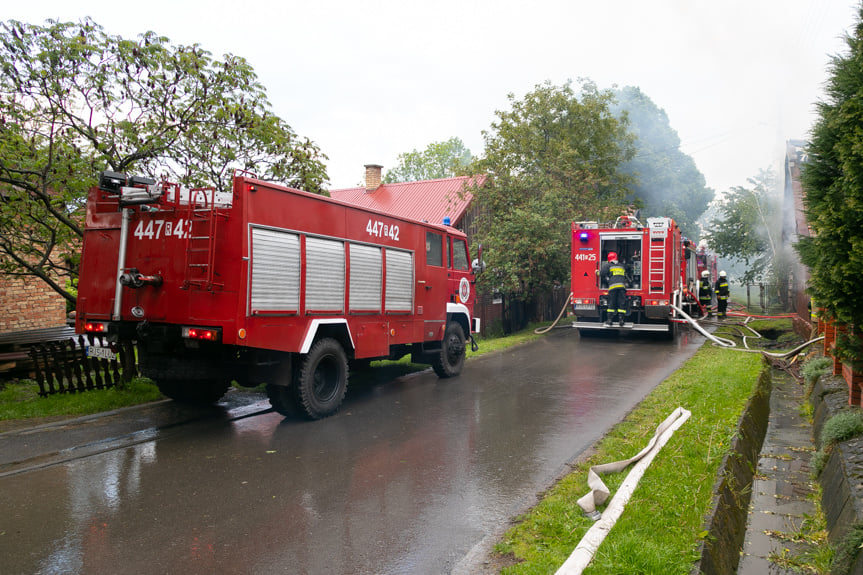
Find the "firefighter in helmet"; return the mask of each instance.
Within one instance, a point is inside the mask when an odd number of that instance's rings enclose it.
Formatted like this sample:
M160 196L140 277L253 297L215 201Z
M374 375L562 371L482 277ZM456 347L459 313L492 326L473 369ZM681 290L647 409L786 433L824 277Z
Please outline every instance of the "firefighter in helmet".
M618 260L616 252L609 252L607 256L607 262L603 263L601 270L600 269L601 278L608 286L608 303L606 321L606 325L610 326L613 321L617 321L622 328L624 324L624 317L626 314L626 269Z
M701 305L705 310L707 317L712 317L712 312L711 308L713 292L710 280L710 274L708 270L704 270L701 274L701 280L699 281L698 292L698 298Z
M717 301L717 314L719 318L723 318L727 317L727 308L730 292L725 270L719 272L715 285L715 290Z

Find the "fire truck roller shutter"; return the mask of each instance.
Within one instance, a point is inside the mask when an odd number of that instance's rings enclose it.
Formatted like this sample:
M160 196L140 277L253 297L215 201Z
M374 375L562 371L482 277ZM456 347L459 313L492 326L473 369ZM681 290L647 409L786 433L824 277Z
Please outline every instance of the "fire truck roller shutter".
M382 281L382 251L381 247L355 244L350 244L349 248L350 258L350 267L349 308L351 312L372 312L379 313L381 309Z
M414 267L413 254L406 251L386 248L386 281L385 308L387 312L411 312L413 308L413 291Z
M300 240L297 234L262 228L252 228L251 299L251 311L264 311L297 312L299 308L300 262Z
M318 312L322 311L331 312L343 312L345 295L345 254L343 241L311 237L306 237L306 265L305 306L307 311Z

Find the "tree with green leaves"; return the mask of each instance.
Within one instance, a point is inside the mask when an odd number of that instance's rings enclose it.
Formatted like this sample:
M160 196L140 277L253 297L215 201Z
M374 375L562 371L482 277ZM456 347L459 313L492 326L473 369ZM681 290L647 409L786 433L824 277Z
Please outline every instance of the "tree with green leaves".
M411 152L399 154L398 159L399 165L392 169L388 170L384 178L384 183L393 183L448 178L462 175L472 160L471 152L458 137L454 137L444 142L434 142L428 145L424 151L420 152L415 149Z
M782 201L772 169L760 170L758 175L747 180L751 187L737 186L730 189L715 205L719 216L711 221L706 237L709 246L721 257L744 262L746 269L738 278L742 283L763 282L779 285L786 285L790 268L790 255L781 240L782 226Z
M636 154L620 168L623 172L632 176L635 181L632 189L631 202L642 207L642 217L672 217L680 226L685 236L693 240L699 240L699 232L695 223L707 209L714 196L714 191L706 186L705 179L692 158L681 151L679 135L671 126L667 114L637 87L625 87L614 92L616 101L611 108L618 117L626 114L630 132L635 135Z
M548 82L538 85L521 99L509 94L510 109L496 112L497 120L484 134L485 156L473 164L471 172L486 175L485 185L473 190L478 211L476 239L485 246L487 270L479 279L486 288L521 294L529 300L558 283L566 285L569 278L570 230L572 220L610 220L622 213L622 205L629 191L630 178L617 169L633 155L632 138L627 132L625 118L619 120L611 111L613 93L600 90L590 80L582 80L577 93L570 82L558 87Z
M804 193L805 211L812 234L811 238L802 238L796 246L802 261L810 270L809 291L813 299L813 306L819 308L826 319L850 326L842 337L837 338L837 350L841 358L854 364L857 369L863 368L863 342L860 337L863 330L863 284L860 271L863 266L863 153L863 139L860 129L863 124L863 108L860 104L860 95L863 90L863 6L860 7L853 35L846 36L848 53L832 57L830 76L826 84L826 99L817 105L818 118L811 132L811 137L801 175Z
M0 156L0 264L7 275L36 275L74 304L74 291L66 288L77 276L78 242L82 236L83 207L87 191L103 169L174 181L190 187L211 186L227 191L235 168L257 173L260 177L321 194L328 178L318 145L299 136L271 111L264 88L245 59L230 55L219 61L198 45L174 45L166 38L147 31L134 41L107 34L95 21L85 19L75 24L48 20L44 26L8 21L0 23Z

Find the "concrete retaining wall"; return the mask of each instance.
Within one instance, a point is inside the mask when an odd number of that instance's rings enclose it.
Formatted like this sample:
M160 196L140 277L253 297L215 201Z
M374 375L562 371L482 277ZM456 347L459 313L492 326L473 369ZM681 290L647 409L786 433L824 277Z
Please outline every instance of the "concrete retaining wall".
M858 437L839 443L834 446L819 478L822 489L821 505L827 520L828 536L831 543L835 545L839 544L855 526L863 526L863 438ZM821 432L826 421L844 409L860 409L848 405L848 388L843 378L839 376L820 377L818 384L814 385L810 400L814 410L813 431L817 449L821 449ZM863 553L858 553L855 563L850 573L863 573Z
M745 407L740 419L731 452L726 456L720 468L718 477L713 489L715 496L711 506L713 510L707 521L707 530L709 535L701 546L701 557L692 570L692 574L717 575L728 575L736 572L746 531L748 506L751 495L751 488L759 455L769 422L771 384L769 367L765 367L761 372L756 390Z

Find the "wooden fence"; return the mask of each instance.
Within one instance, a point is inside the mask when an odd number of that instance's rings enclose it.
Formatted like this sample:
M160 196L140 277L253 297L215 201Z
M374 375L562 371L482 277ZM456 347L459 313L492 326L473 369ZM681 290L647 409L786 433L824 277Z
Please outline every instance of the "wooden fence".
M30 348L29 354L33 364L40 397L58 393L72 393L98 389L106 389L131 380L137 373L135 361L134 347L130 343L116 344L111 349L116 352L112 358L87 356L87 346L96 345L104 350L110 347L103 338L82 335L75 338L38 344Z

